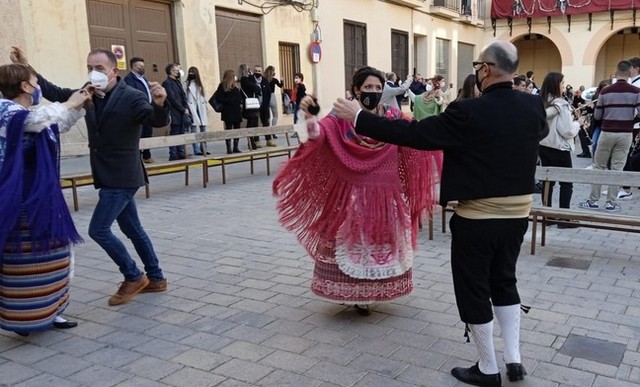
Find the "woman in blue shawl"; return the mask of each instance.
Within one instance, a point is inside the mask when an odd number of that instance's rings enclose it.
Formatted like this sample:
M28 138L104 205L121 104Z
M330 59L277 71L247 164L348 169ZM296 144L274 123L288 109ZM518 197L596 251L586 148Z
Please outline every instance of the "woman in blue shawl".
M69 302L69 283L72 259L69 246L82 240L75 228L60 188L59 177L59 133L69 130L74 123L84 115L83 104L91 97L91 91L79 90L64 104L56 103L29 110L29 107L40 104L42 96L35 71L27 66L19 64L0 65L0 92L4 98L0 100L0 220L0 318L0 328L25 336L32 332L46 329L53 325L58 328L72 328L78 324L59 317Z

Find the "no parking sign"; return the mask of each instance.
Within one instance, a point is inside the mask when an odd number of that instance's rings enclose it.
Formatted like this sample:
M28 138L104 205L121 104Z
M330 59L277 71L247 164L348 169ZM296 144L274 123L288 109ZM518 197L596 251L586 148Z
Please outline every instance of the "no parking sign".
M309 47L309 52L311 61L314 63L319 63L321 59L322 55L321 48L319 42L312 42Z

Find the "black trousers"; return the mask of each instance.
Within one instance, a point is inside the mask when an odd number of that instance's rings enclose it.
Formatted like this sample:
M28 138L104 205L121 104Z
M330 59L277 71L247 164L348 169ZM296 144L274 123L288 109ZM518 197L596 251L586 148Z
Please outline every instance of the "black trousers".
M148 138L152 137L153 133L153 128L150 126L142 126L141 138ZM151 154L149 149L145 149L141 151L142 153L142 158L146 160L151 158Z
M516 265L524 235L528 227L528 218L504 219L467 219L454 214L450 221L450 229L452 234L451 251L451 263L456 301L461 320L469 324L484 324L493 320L492 306L507 306L521 303L516 284Z
M557 149L544 146L539 146L539 155L542 166L565 167L572 168L571 151L562 151ZM560 187L559 200L559 208L570 208L573 189L573 184L568 182L559 182ZM542 203L546 206L551 206L552 200L551 202L555 182L550 182L550 187L547 197L544 196L544 190L542 193Z

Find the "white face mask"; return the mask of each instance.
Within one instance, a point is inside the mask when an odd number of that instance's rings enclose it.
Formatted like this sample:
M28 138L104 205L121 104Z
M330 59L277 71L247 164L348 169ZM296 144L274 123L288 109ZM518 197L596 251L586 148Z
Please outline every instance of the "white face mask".
M185 74L183 70L181 68L179 71L179 79L183 78Z
M99 90L103 91L106 90L107 86L109 82L109 79L107 75L101 72L94 70L89 73L89 82Z
M426 91L428 92L432 90L433 88L432 84L427 84L426 87Z

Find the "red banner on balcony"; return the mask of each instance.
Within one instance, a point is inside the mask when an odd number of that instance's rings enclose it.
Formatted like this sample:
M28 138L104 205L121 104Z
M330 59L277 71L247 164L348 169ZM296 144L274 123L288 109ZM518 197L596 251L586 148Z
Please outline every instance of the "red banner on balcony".
M606 12L612 10L630 10L636 8L640 8L640 0L493 0L491 7L491 17L499 19L510 18L520 18L554 16L572 15L602 12Z

